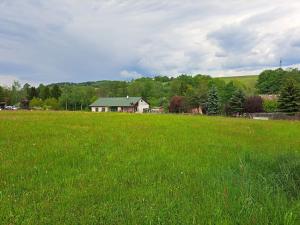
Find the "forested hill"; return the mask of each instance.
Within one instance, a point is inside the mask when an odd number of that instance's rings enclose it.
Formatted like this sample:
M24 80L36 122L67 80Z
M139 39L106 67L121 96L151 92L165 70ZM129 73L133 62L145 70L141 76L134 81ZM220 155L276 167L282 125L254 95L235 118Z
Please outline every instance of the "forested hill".
M66 86L89 86L96 87L109 83L111 83L118 82L116 83L125 82L127 81L119 81L105 80L101 80L99 81L95 81L79 82L66 82L52 83L47 86L51 87L55 85L57 85L61 87Z
M224 81L227 83L231 82L231 81L239 85L241 85L245 87L254 91L256 82L258 78L258 75L247 75L245 76L235 76L217 77L213 78L215 79L219 79ZM67 86L65 85L74 86L90 86L97 87L103 85L117 83L127 83L132 81L122 81L104 80L100 80L98 81L77 82L66 82L52 83L47 86L51 86L50 87L55 85L62 86ZM150 80L164 82L169 82L175 79L177 79L176 78L164 76L163 77L159 76L152 78L147 78L147 77L136 79L137 80ZM181 75L184 76L186 75Z
M205 75L197 75L193 76L189 75L181 75L177 77L158 76L150 78L151 77L144 77L128 81L112 81L108 80L96 81L91 81L78 83L66 82L49 84L48 87L58 86L62 89L71 88L95 88L97 96L104 97L110 96L111 97L119 97L128 95L131 96L142 96L153 105L160 105L167 104L171 96L201 96L205 95L209 87L213 85L217 86L220 91L225 90L229 83L231 83L235 86L243 90L246 94L251 95L256 94L255 84L258 76L232 77L213 78ZM248 82L251 80L255 82Z

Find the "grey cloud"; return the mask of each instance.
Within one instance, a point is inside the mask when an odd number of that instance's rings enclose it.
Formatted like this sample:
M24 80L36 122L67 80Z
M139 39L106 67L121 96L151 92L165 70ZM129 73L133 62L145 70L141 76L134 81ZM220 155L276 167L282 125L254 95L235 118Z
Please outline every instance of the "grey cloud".
M214 74L229 71L235 73L245 70L255 71L277 64L279 58L284 56L286 64L299 63L298 54L299 37L293 29L300 24L300 17L297 12L300 8L298 1L290 0L288 5L282 6L281 1L275 0L270 5L268 0L244 1L229 0L225 2L220 0L203 1L159 0L138 1L132 0L124 1L118 0L112 1L50 0L46 1L40 0L0 1L0 50L0 75L41 82L98 80L105 79L125 79L130 76L163 74L174 75L181 73L209 73Z
M299 39L294 41L291 43L291 47L293 47L300 48L300 36Z
M215 56L219 58L223 58L224 56L224 58L228 56L225 52L217 52L216 51Z
M225 26L209 34L208 35L208 39L214 41L223 51L231 53L250 51L256 44L258 40L258 39L257 35L255 31L243 26L242 24L235 24L231 25Z

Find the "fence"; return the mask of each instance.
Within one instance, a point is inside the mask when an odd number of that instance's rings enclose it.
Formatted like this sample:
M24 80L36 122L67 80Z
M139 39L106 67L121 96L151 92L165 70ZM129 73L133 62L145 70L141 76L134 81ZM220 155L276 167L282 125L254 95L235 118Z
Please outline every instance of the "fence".
M274 120L300 120L300 113L293 113L295 114L287 113L281 113L277 112L279 113L253 113L247 114L247 118L248 117L252 119L262 119L269 120L267 119Z

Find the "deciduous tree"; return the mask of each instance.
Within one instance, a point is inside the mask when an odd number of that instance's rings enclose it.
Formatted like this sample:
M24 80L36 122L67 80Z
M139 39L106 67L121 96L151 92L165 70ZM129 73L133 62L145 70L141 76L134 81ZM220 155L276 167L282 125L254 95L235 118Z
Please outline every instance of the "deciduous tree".
M61 95L62 91L61 90L57 84L55 84L51 89L50 93L51 91L51 97L57 99L58 100Z
M169 112L174 113L180 113L184 112L185 108L185 100L183 96L173 96L171 99L169 107Z

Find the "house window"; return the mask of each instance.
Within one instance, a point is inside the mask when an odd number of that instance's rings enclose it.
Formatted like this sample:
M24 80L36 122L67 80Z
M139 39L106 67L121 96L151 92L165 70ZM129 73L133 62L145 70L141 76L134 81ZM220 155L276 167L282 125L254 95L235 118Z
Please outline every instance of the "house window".
M95 112L98 112L98 108L96 106L95 108Z
M105 107L102 107L101 110L101 112L105 112Z

